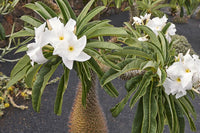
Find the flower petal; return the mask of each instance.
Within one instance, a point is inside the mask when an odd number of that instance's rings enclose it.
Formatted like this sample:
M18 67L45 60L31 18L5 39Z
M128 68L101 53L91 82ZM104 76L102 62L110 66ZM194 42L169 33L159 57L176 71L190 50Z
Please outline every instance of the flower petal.
M68 30L73 32L75 28L76 22L76 21L70 18L65 26L65 30Z
M35 47L36 45L36 43L30 43L32 44L28 44L28 47L27 45L28 49L27 54L30 58L32 60L32 64L31 62L32 66L34 62L38 63L39 64L45 64L43 63L47 62L47 60L44 56L42 50L43 49L39 47Z
M69 60L65 57L62 57L62 60L64 64L67 68L71 70L73 67L73 63L74 61L73 60Z
M84 52L81 52L79 56L75 58L77 59L74 60L82 62L85 61L89 60L89 59L92 57L88 55Z

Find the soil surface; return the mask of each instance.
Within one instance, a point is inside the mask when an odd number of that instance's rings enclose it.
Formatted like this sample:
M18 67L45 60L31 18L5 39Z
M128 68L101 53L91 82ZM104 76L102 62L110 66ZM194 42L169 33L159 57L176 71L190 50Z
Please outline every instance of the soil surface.
M62 111L62 115L60 116L55 115L53 111L56 94L58 83L50 84L52 85L47 86L42 97L42 101L41 105L40 114L33 111L31 103L31 100L23 101L17 101L18 104L22 103L30 107L26 110L22 111L22 110L11 107L7 109L5 114L0 120L0 133L68 133L68 127L67 125L70 112L74 99L77 84L78 80L76 72L72 70L70 73L70 79L69 84L64 96L63 106ZM113 83L119 92L119 98L111 98L98 84L97 87L98 91L99 99L107 120L108 128L110 133L130 133L131 131L135 108L131 111L127 104L124 109L121 113L117 118L112 117L111 113L110 113L109 109L119 102L126 94L124 87L125 81L117 79L113 81ZM176 24L177 30L177 34L186 36L189 42L197 53L200 54L200 20L190 19L187 24ZM129 21L129 16L127 12L125 12L117 15L113 15L108 18L112 20L112 24L116 26L122 26L124 21ZM200 100L198 97L193 101L197 114L197 119L195 122L197 129L197 133L200 133ZM10 71L14 65L13 63L0 63L0 71L9 76ZM60 65L53 77L61 76L63 71ZM187 121L186 122L185 133L191 133L189 125ZM166 126L165 133L170 133ZM12 55L10 55L10 58L15 57Z

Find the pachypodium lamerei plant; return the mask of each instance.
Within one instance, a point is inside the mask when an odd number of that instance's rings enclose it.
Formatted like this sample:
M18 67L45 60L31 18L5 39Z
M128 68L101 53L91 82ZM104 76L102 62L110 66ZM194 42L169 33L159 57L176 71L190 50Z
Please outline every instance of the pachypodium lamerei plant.
M158 17L151 19L149 14L139 17L134 17L134 28L130 23L125 23L126 29L117 28L113 27L109 24L109 20L96 20L92 21L93 17L102 11L106 7L97 7L89 11L90 8L94 1L92 0L86 5L78 17L76 17L67 0L55 0L61 12L56 12L41 2L35 2L35 4L27 4L25 7L32 9L41 16L44 21L28 16L23 16L20 18L29 24L21 31L12 35L12 37L22 37L27 36L34 37L35 41L21 48L17 51L26 51L27 54L16 64L11 73L11 79L7 86L11 86L19 80L24 78L27 85L33 89L32 101L34 110L40 111L41 96L50 78L60 64L63 65L64 72L59 82L54 110L56 114L61 114L63 96L68 84L69 74L71 69L75 69L81 82L81 87L82 91L79 90L77 96L78 105L80 105L80 93L82 96L82 105L86 107L76 112L84 113L87 108L87 100L95 98L94 97L87 99L88 94L96 91L90 90L94 88L93 79L94 72L101 80L101 84L109 95L115 97L119 94L110 81L128 72L136 70L138 73L128 80L125 87L127 91L127 96L111 110L113 116L117 116L122 110L130 98L130 107L133 108L137 102L139 102L133 123L132 133L145 132L158 133L163 132L165 123L169 126L170 132L175 133L183 133L185 124L184 115L188 118L189 123L192 130L196 131L192 116L195 118L196 114L193 107L186 94L186 90L190 97L194 98L193 90L197 90L199 83L199 70L193 67L199 64L198 56L180 55L176 58L175 53L172 47L175 41L171 41L171 35L175 34L175 25L167 22L166 15L159 19ZM122 47L122 45L110 42L105 42L103 36L117 36L119 41L123 42L126 46ZM101 63L110 67L111 69L104 73L100 66ZM186 56L190 58L194 64L190 66L185 65L186 61ZM77 117L72 113L71 123L76 123ZM174 64L182 68L181 72L175 67L174 69ZM170 72L174 70L178 71L173 76ZM187 78L188 82L183 83ZM78 108L75 105L73 109ZM179 59L176 64L175 60ZM101 125L104 127L105 123Z
M171 41L171 35L174 35L176 30L175 25L171 23L167 23L166 15L159 19L158 17L151 19L149 14L144 15L146 16L134 17L134 21L133 26L125 22L127 31L131 36L123 38L118 38L118 40L123 42L127 45L121 50L115 50L114 55L118 55L124 57L124 61L120 62L117 66L121 68L121 72L112 68L104 74L101 80L101 84L103 85L120 76L128 72L135 72L133 71L139 72L127 81L125 87L127 91L126 97L114 107L111 110L113 117L117 117L129 100L130 100L129 107L133 108L138 101L137 110L133 122L132 132L135 133L148 133L146 132L155 133L160 133L164 131L164 126L168 125L171 133L180 133L184 132L185 124L185 117L187 118L192 131L196 131L196 128L194 124L193 118L196 118L196 114L193 106L188 97L195 98L194 92L198 93L199 85L199 63L200 59L197 55L189 56L189 52L185 55L180 53L177 57L175 54L175 49L173 49L173 45L177 41Z
M12 38L21 37L27 37L34 38L34 42L30 42L18 49L18 52L26 51L27 54L16 64L11 73L11 79L7 86L8 87L20 80L24 78L26 83L32 90L32 103L34 111L39 111L40 109L41 97L46 86L50 78L60 64L63 64L64 71L58 86L54 110L56 114L61 115L63 96L68 84L69 75L72 68L76 71L82 85L81 89L82 89L82 105L87 108L87 96L92 85L93 79L91 72L96 74L100 79L103 75L103 72L97 61L109 66L112 66L110 59L106 56L114 49L122 49L121 45L110 42L105 42L102 36L126 36L127 32L121 28L116 28L109 24L110 20L96 20L92 21L92 18L106 8L103 6L95 8L91 10L90 9L95 0L91 0L84 8L78 17L76 17L67 0L56 0L56 4L57 4L61 12L55 12L42 2L28 3L25 7L32 9L43 19L43 21L27 15L21 17L28 25L22 30L12 35ZM106 92L110 95L114 97L118 96L118 92L110 82L104 86Z

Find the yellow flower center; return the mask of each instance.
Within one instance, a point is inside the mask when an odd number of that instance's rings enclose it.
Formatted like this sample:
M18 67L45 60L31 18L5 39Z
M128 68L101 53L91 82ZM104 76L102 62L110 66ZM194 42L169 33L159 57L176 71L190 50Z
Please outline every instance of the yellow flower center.
M69 46L68 50L71 52L74 51L74 47L73 46Z
M61 36L60 35L59 40L64 40L64 38L65 37Z
M179 77L175 80L178 82L181 82L181 79Z
M190 69L186 69L185 72L187 73L191 72Z

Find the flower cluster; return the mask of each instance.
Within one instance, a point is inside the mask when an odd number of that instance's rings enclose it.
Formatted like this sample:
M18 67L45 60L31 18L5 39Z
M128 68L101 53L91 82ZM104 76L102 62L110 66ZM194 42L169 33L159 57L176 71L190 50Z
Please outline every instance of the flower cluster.
M167 18L165 14L162 18L156 17L152 19L150 19L151 15L152 14L146 14L143 16L137 17L133 17L134 23L132 24L141 25L145 25L151 29L157 36L158 34L158 32L163 30L162 29L166 26L168 18L167 20ZM169 36L175 35L176 30L175 25L171 23L171 24L167 30L165 34L166 39L170 42L171 42L171 37ZM140 41L146 41L148 40L147 36L148 38L147 34L146 36L140 37L137 39Z
M32 60L31 64L34 65L34 61L35 62L39 64L42 64L48 61L45 57L44 57L42 49L45 45L50 45L54 48L53 53L53 55L57 55L61 57L63 62L67 68L72 69L73 67L73 62L75 61L79 61L81 62L86 61L90 59L90 56L83 52L84 47L85 48L87 41L87 39L85 35L78 39L74 32L75 32L75 29L76 21L70 18L66 25L62 24L58 17L54 17L56 18L49 19L47 22L48 28L46 28L46 22L37 28L35 28L35 42L27 45L28 49L27 54L30 58Z
M199 56L195 55L192 55L192 57L189 53L190 50L188 50L188 52L183 56L182 52L181 54L180 52L177 58L176 56L176 61L170 66L166 69L167 75L167 77L163 85L165 89L165 91L168 95L170 94L175 95L176 93L176 98L179 98L185 95L186 95L186 90L190 90L193 88L198 89L200 78L200 61Z

